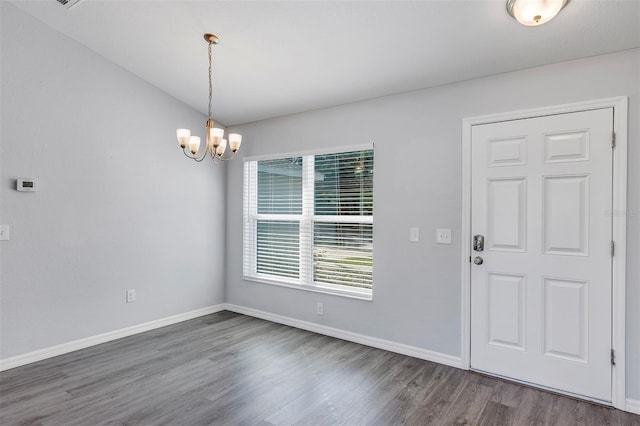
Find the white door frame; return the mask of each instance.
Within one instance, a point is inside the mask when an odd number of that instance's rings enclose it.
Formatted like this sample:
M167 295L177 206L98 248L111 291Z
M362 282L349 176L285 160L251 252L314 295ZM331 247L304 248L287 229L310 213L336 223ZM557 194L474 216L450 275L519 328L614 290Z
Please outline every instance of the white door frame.
M606 108L614 108L614 127L616 147L613 151L613 205L611 213L613 220L613 238L615 242L615 252L612 265L612 345L615 352L615 366L612 370L612 403L615 408L626 410L625 369L625 317L626 229L627 183L628 98L626 96L538 108L466 118L463 119L462 158L462 216L461 239L462 244L461 328L461 364L463 368L470 369L471 341L470 313L471 305L470 299L471 273L470 267L471 245L471 126L512 120Z

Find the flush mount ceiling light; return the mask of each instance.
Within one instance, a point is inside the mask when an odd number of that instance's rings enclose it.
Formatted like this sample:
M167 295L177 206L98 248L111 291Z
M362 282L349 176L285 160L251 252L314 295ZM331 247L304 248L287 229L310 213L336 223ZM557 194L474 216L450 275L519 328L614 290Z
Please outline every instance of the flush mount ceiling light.
M506 6L508 13L524 26L534 26L541 25L553 19L569 0L508 0Z
M200 154L198 154L200 146L200 137L191 135L190 129L177 129L176 132L179 145L183 150L184 155L200 163L207 156L211 158L214 162L230 160L234 158L236 153L240 147L242 138L241 134L233 133L228 135L228 144L232 155L225 156L225 152L227 147L227 141L224 137L224 130L220 128L215 128L211 113L212 97L212 46L220 41L217 36L213 34L205 33L204 38L208 45L209 72L208 117L206 124L206 143L204 148ZM190 153L187 152L187 146Z

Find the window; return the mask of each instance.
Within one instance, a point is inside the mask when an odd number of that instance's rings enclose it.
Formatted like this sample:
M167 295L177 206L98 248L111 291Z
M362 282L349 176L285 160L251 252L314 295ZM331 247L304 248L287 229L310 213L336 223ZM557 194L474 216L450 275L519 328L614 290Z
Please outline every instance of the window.
M244 161L244 245L243 258L245 278L311 290L369 298L372 293L373 246L373 148L359 150Z

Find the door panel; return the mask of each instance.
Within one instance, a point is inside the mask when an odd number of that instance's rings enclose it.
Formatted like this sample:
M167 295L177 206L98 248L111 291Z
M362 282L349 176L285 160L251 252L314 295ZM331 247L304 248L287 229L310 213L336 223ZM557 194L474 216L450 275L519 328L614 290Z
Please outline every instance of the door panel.
M558 176L544 177L543 190L543 220L542 224L544 237L544 254L579 255L588 256L589 225L589 175L581 176Z
M489 334L488 343L493 345L502 346L514 349L525 350L525 322L526 294L525 289L526 281L524 276L497 274L488 274L488 330Z
M488 167L495 167L521 165L526 163L526 138L513 138L511 139L505 139L489 140L487 149L488 157Z
M611 217L604 213L611 210L613 109L597 110L472 126L472 235L485 235L485 251L471 253L484 259L481 265L472 264L471 281L471 368L607 402L611 401L611 367L609 357L611 346Z
M570 132L545 135L544 139L545 157L545 163L557 163L579 161L589 161L589 131L579 131L577 132Z
M487 250L525 252L526 227L526 182L524 178L515 179L500 179L488 181L487 199L487 235Z
M576 281L548 278L544 278L544 295L543 300L544 322L544 354L574 361L588 362L587 350L588 336L588 283L583 281Z

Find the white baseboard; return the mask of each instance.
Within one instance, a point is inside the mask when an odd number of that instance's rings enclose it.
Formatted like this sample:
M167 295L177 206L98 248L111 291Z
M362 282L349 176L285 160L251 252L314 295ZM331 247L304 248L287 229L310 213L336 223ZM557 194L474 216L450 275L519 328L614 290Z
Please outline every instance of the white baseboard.
M271 313L241 306L225 303L184 313L85 338L0 360L0 371L6 370L100 344L181 322L220 311L227 310L329 336L430 361L458 368L464 368L459 357L449 355L395 342L363 335Z
M89 337L42 349L8 358L0 360L0 371L6 370L78 350L104 343L121 338L148 331L206 315L224 310L226 305L220 304L159 319L113 331Z
M246 307L230 304L225 304L225 309L234 312L262 319L329 336L405 355L458 368L465 369L462 364L461 358L404 344L368 336L317 324Z
M626 400L626 409L625 411L636 414L640 414L640 400L636 400L628 398Z

